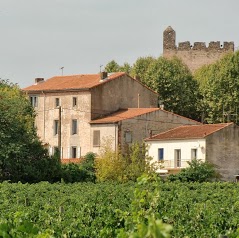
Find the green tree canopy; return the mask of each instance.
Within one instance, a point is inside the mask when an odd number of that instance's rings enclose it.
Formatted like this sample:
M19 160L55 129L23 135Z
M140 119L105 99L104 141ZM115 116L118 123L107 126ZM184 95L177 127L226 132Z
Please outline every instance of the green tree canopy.
M109 61L105 67L105 71L109 73L114 72L124 72L130 74L131 72L131 68L130 64L126 62L121 66L114 60L111 60L110 63Z
M188 68L178 58L168 59L161 57L157 58L148 57L144 58L139 58L134 65L133 72L140 77L141 82L145 84L150 88L157 92L159 96L160 101L164 104L166 110L172 111L181 115L195 119L199 119L199 114L197 102L199 97L198 84L196 80L194 80Z
M205 66L198 70L195 74L195 79L199 82L201 94L203 95L203 99L201 102L202 111L204 111L205 115L205 120L209 123L214 123L232 121L237 122L237 117L236 115L239 111L239 52L237 52L228 54L220 60L213 64Z
M118 63L117 64L115 60L111 60L111 61L107 63L105 67L105 71L109 73L114 72L119 72L120 70L120 65Z
M46 164L49 168L47 151L43 148L36 134L36 131L34 125L34 117L35 119L34 111L28 99L17 86L4 81L0 81L0 180L22 181L33 182L37 179L43 178L42 176L47 169ZM44 166L41 162L44 162Z

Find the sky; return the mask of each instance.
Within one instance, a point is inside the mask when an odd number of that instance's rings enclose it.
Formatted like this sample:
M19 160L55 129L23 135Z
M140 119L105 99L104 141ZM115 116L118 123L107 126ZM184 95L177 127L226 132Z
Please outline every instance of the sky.
M49 78L63 73L60 67L64 67L63 75L84 74L94 74L99 72L102 64L102 70L109 61L114 60L121 65L125 62L133 64L138 57L147 56L157 57L162 55L163 33L167 26L171 26L176 32L176 42L187 41L193 42L198 41L206 42L207 46L210 41L234 41L236 49L239 45L239 17L238 13L239 5L239 0L137 0L0 0L0 22L1 40L0 47L0 79L7 79L11 82L16 83L22 88L32 85L37 77Z

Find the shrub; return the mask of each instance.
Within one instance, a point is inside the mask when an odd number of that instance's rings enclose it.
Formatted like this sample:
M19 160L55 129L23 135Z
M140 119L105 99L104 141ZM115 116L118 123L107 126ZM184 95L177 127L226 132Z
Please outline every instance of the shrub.
M178 180L184 182L204 182L213 180L219 178L219 176L215 169L214 165L206 161L207 162L202 162L204 161L194 159L190 162L188 162L189 166L188 168L185 168L181 170L181 172L175 175L169 175L168 179L169 181L173 181Z
M96 156L94 153L90 152L86 154L83 160L80 164L68 163L70 164L63 164L61 167L61 177L66 183L81 182L95 182L96 178L95 173L94 163L95 157Z
M96 169L96 177L98 181L117 181L122 182L126 180L125 172L126 166L126 162L125 160L120 153L113 151L111 147L111 143L110 139L109 139L105 141L103 146L102 147L99 158L96 159L95 167Z
M128 153L124 154L119 150L118 152L113 151L109 139L103 146L99 157L96 161L96 176L98 181L117 181L121 182L130 181L136 181L138 177L140 177L143 173L147 173L154 172L156 168L150 162L151 158L146 155L147 149L145 144L133 143L128 149Z

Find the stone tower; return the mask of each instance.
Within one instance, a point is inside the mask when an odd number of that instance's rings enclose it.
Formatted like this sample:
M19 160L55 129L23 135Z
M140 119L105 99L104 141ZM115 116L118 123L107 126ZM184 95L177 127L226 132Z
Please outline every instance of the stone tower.
M195 42L192 46L189 41L180 42L176 46L176 33L171 26L168 26L163 33L163 56L167 58L171 58L175 56L181 59L188 67L192 73L196 70L204 65L213 63L220 59L221 57L230 52L234 52L234 42L223 42L222 46L219 41L213 42L215 41L209 42L208 48L205 42Z
M171 26L168 26L163 33L163 49L166 50L175 50L176 48L176 33Z

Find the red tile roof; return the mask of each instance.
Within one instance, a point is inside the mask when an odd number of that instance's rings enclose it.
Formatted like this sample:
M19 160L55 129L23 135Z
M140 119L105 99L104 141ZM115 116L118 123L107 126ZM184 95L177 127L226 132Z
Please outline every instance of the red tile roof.
M83 160L83 158L72 158L68 159L61 159L61 163L64 164L73 163L77 163L77 164L82 162Z
M151 138L144 139L146 140L144 141L164 140L186 139L194 139L204 138L213 133L233 124L234 123L222 123L220 124L213 124L193 125L189 125L181 126L156 135Z
M101 82L100 81L100 74L92 74L63 76L56 76L49 79L43 82L27 87L22 90L27 91L47 91L56 90L83 89L87 89L92 88L99 85L120 77L126 75L124 72L116 72L118 73L109 74L109 76Z
M116 112L109 115L105 117L99 119L93 120L89 123L92 124L96 124L113 123L118 122L127 119L134 118L134 117L142 115L148 113L160 110L159 108L129 108L127 109L121 109Z
M189 120L195 123L196 124L201 124L201 123L196 121L189 118L184 117L162 109L158 108L129 108L125 109L121 109L117 111L102 118L96 119L91 121L90 124L100 124L115 123L124 120L136 117L144 114L149 113L156 111L160 111L178 116ZM160 120L157 121L160 122Z

